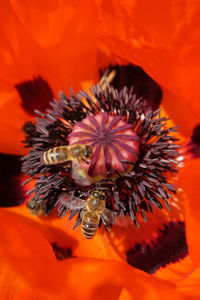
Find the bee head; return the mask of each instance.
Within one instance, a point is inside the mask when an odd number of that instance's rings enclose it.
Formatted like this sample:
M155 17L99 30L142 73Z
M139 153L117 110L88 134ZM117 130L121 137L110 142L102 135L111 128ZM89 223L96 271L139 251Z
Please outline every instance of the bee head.
M86 158L91 158L92 154L92 150L90 146L88 145L86 145L85 148L85 153L84 154Z
M102 211L105 207L105 200L106 196L104 192L102 191L95 190L91 192L91 196L93 196L89 198L89 204L88 204L90 209L93 210L98 211Z
M97 198L101 200L104 200L106 197L105 193L103 191L95 190L93 191L91 192L93 193L91 193L93 197Z

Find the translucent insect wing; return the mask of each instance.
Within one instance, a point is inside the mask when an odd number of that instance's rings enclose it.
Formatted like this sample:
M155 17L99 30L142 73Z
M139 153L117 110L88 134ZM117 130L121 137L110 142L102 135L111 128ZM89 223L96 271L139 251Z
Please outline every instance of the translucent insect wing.
M101 216L103 220L104 223L107 224L115 224L117 221L117 213L112 211L109 209L105 208L101 214Z
M77 209L77 210L81 209L86 206L86 202L85 200L74 196L66 193L63 193L63 195L62 193L58 199L57 204L58 205L56 206L61 205L71 210Z

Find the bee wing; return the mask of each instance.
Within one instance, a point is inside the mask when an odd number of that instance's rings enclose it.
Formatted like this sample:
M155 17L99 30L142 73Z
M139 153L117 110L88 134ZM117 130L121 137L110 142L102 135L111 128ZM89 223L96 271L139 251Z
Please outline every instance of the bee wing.
M84 208L86 204L86 200L76 197L72 197L74 198L70 201L69 205L69 209L79 209L77 210Z
M58 199L59 204L60 204L65 207L71 210L76 209L78 210L83 208L84 206L85 208L86 200L82 199L66 193L63 193Z
M101 214L101 216L102 220L105 225L110 224L115 224L117 220L117 213L112 211L112 210L105 208Z

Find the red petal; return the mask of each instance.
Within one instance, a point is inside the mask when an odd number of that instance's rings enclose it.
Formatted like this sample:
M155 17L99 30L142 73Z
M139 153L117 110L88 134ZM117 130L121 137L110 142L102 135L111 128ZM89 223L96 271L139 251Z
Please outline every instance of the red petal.
M50 2L42 2L37 1L32 4L21 1L11 1L3 4L0 14L1 21L0 32L1 53L2 58L0 62L0 74L3 79L13 85L26 81L39 76L47 80L55 95L57 95L60 89L68 91L68 87L72 86L77 92L80 88L80 84L82 80L98 78L98 71L96 67L96 55L97 50L96 39L96 11L94 1L81 1L73 3L56 1Z
M200 83L200 71L199 67L200 59L200 37L199 33L200 17L200 7L196 2L180 1L179 2L161 1L157 0L152 3L147 0L137 1L116 1L107 3L107 1L98 1L99 23L99 34L102 39L114 53L127 60L143 67L148 74L163 87L179 97L182 101L173 102L169 101L169 109L168 106L168 101L164 101L167 109L173 110L172 105L174 106L173 117L176 117L174 112L185 117L185 125L179 118L175 119L177 125L184 126L185 130L191 131L190 122L194 122L189 118L195 119L197 123L200 116L200 91L199 87ZM184 109L187 102L188 110ZM189 128L187 127L189 122Z
M22 155L26 153L26 151L23 146L22 142L24 139L24 135L22 131L22 128L25 122L30 121L30 116L22 109L21 104L20 98L15 90L11 88L7 90L5 85L1 84L0 88L2 88L0 92L1 101L0 104L0 123L1 121L0 130L0 152L15 154L20 154Z
M1 269L5 272L1 272L0 290L2 300L6 299L92 299L118 299L124 287L129 294L136 298L143 299L169 299L170 295L174 299L184 299L175 289L173 285L161 280L157 280L150 276L140 271L136 270L127 264L112 261L100 260L88 258L72 258L61 262L57 262L49 244L43 237L41 233L36 230L33 223L28 224L27 220L19 215L1 210L0 215L1 242L0 249L1 253L0 257Z
M185 193L185 206L186 228L187 238L189 246L189 252L193 260L199 264L200 264L200 237L199 233L200 223L200 212L199 189L200 167L200 159L194 159L194 160L187 162L185 166L180 173L180 181L182 186Z

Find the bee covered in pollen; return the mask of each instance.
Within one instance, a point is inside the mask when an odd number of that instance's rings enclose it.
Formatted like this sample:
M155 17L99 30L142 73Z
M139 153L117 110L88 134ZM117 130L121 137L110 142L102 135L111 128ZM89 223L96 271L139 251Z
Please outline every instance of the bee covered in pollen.
M83 236L87 239L92 239L95 235L97 231L101 219L106 229L109 224L115 224L117 220L117 213L111 210L106 208L106 195L104 191L94 190L90 194L88 198L85 200L74 196L70 197L70 195L65 193L61 194L60 198L58 199L58 203L61 203L60 207L60 211L63 211L63 209L77 210L83 209L81 213L81 220L82 232Z
M46 165L54 165L64 163L71 163L71 175L75 182L80 185L83 186L87 186L91 185L91 179L86 173L80 164L81 161L87 164L89 164L90 161L92 157L92 149L89 145L73 144L74 145L64 146L60 146L52 148L44 152L41 161Z
M89 163L87 159L90 159L92 156L92 150L90 146L89 145L73 144L75 145L65 146L60 146L52 148L44 152L43 157L42 155L42 160L45 165L53 165L76 160L80 161L81 160L87 163L88 164Z

